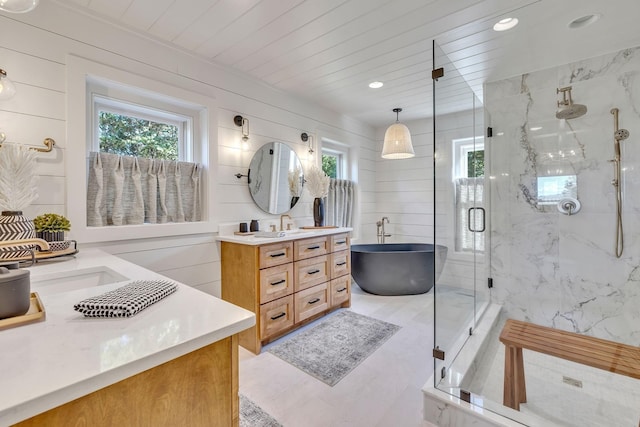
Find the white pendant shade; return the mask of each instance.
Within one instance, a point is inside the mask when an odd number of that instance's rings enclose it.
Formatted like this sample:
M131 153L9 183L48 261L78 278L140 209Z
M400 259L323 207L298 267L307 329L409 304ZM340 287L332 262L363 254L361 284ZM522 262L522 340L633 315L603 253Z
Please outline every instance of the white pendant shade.
M383 149L382 152L381 157L387 159L404 159L414 157L415 153L412 144L410 132L406 125L397 122L388 127L385 133Z
M39 0L0 0L0 10L13 13L25 13L35 9L39 2Z

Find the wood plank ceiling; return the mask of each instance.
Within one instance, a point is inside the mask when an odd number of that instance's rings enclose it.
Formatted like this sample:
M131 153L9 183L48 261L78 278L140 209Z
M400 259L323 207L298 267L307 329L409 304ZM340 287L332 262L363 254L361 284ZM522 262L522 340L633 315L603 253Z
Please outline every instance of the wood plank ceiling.
M456 78L448 78L438 91L440 112L444 113L469 108L473 97L467 86L481 99L483 83L630 47L640 45L635 19L640 15L640 3L636 0L615 0L615 9L610 2L598 0L208 0L54 0L60 4L94 15L171 44L216 63L375 126L384 126L395 118L392 107L403 107L402 120L432 116L432 40L436 40L444 53L437 62L450 60L459 73ZM572 30L566 25L576 18L595 13L602 14L601 19L589 27ZM521 23L513 30L499 33L492 30L495 21L508 16L517 16ZM366 85L375 80L384 82L382 89L372 90Z

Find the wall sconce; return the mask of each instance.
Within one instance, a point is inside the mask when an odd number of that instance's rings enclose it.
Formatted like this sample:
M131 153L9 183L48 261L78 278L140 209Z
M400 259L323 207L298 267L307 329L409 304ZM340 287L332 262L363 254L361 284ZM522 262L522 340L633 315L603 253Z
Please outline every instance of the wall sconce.
M17 92L13 83L7 76L6 71L0 69L0 100L5 100L11 98Z
M391 110L397 114L396 122L388 127L385 133L382 153L380 157L387 159L404 159L414 157L415 153L412 144L410 132L406 125L399 122L399 113L403 110L400 108L395 108Z
M242 140L246 143L249 139L249 123L248 119L243 117L239 115L234 116L234 121L235 125L242 128Z
M308 140L308 150L309 154L313 154L314 153L313 144L313 136L311 135L309 135L305 132L304 131L301 135L301 139L303 142L307 142Z
M0 0L0 10L13 13L24 13L29 12L36 8L39 4L39 0Z

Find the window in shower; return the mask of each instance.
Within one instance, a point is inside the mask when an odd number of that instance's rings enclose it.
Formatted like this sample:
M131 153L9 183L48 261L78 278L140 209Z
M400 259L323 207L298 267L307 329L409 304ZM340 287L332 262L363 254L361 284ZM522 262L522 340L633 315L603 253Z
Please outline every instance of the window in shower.
M453 140L453 180L455 199L454 231L455 252L483 252L485 244L484 237L484 211L483 207L484 185L484 141L482 137Z
M559 175L557 176L545 176L537 178L537 184L538 204L545 205L555 204L565 198L577 198L577 179L576 175Z

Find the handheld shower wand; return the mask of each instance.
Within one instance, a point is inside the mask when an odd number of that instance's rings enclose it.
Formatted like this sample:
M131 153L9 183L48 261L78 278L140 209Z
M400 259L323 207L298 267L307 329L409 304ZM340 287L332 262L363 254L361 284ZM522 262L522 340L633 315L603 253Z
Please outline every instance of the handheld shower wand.
M614 108L610 111L614 118L614 159L610 160L614 165L614 178L611 183L615 187L616 195L616 227L615 250L616 257L621 258L624 248L622 217L622 207L621 178L621 155L620 142L628 138L630 134L628 130L624 129L619 129L619 122L618 118L619 108Z

